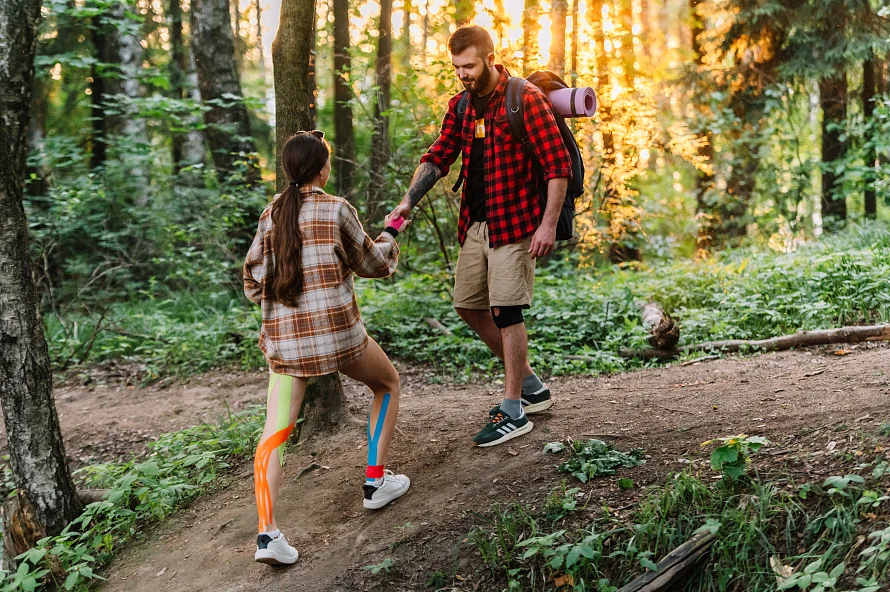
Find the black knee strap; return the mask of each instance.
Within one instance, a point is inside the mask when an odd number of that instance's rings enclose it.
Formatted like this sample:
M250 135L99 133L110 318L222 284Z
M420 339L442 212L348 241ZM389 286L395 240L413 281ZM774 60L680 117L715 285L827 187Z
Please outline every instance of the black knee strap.
M498 328L503 329L518 324L524 323L524 317L522 311L523 307L519 306L504 306L500 307L491 307L491 313L495 324ZM495 311L497 308L497 314Z

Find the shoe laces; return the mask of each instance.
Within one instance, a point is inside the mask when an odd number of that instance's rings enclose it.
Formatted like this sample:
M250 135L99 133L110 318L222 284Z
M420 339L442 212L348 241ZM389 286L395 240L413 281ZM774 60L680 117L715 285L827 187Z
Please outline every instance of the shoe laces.
M497 424L504 420L506 417L504 413L500 411L497 414L492 417L491 418L490 422L493 424Z

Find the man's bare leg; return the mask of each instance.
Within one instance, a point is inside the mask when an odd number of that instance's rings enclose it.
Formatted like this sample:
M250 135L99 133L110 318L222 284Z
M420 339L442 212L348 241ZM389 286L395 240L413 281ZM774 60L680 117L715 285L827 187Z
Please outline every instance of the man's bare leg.
M457 313L477 334L489 348L499 359L504 360L504 350L503 331L496 326L489 310L481 310L461 308L455 308ZM520 391L523 378L534 373L527 360L527 334L523 323L522 330L525 353L523 357L524 367L520 369Z
M519 323L500 330L504 351L505 379L505 398L516 400L521 398L523 379L532 373L527 360L527 331L524 323Z

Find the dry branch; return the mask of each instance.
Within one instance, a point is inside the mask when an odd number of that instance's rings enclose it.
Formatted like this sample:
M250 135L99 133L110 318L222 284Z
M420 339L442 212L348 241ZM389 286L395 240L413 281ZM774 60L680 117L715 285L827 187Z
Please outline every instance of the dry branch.
M452 331L446 327L439 321L433 318L424 318L425 322L432 328L441 333L448 336L452 336L454 335Z
M804 331L789 335L759 340L732 340L714 341L688 345L670 350L650 348L636 350L622 349L620 353L622 357L629 358L657 359L668 360L686 353L719 351L725 353L734 353L746 348L757 349L765 352L774 351L783 351L794 348L845 343L857 343L869 341L883 341L890 340L890 325L879 325L875 326L855 326L826 330Z
M658 570L649 572L637 578L619 590L619 592L657 592L670 590L679 582L686 572L694 566L702 556L706 554L716 539L716 533L705 531L696 535L666 555L658 564Z

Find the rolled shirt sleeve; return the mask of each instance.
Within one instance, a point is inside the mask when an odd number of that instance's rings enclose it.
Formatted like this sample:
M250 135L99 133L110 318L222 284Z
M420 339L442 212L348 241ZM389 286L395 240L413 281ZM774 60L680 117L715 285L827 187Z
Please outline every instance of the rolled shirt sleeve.
M392 275L397 267L399 251L398 245L392 235L384 230L375 241L366 234L359 220L355 208L345 202L340 210L339 220L340 240L337 249L338 255L345 265L357 275L366 278L383 278Z
M421 163L430 163L436 166L441 172L443 177L448 174L450 167L461 153L462 143L462 127L457 117L457 105L462 95L458 94L450 100L440 130L440 135L421 158Z

